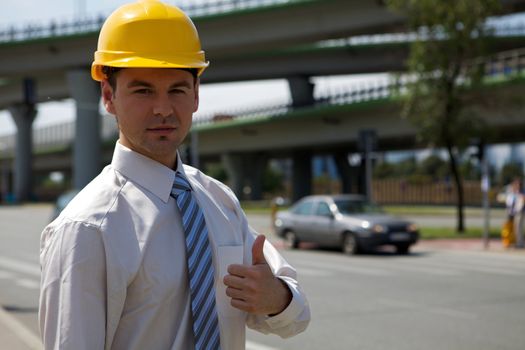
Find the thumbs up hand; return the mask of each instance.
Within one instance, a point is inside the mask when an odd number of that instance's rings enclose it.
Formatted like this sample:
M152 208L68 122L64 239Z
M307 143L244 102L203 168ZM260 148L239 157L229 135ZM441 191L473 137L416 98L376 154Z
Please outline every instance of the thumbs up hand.
M252 265L250 266L233 264L228 267L228 274L224 277L223 282L227 286L226 293L231 299L231 305L236 308L253 314L268 315L276 315L283 311L288 305L292 298L291 292L284 282L274 276L264 256L263 248L266 239L264 235L260 235L255 240L252 247Z
M266 239L264 235L259 235L255 240L252 247L252 265L258 265L267 264L266 260L264 256L264 250L263 252L264 244Z

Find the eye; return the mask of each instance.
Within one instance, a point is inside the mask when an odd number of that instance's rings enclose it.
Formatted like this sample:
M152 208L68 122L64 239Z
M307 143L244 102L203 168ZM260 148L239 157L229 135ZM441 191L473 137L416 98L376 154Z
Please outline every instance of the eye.
M169 90L169 93L172 94L185 94L186 92L186 90L185 89L181 89L177 88L178 89L173 89Z
M152 94L152 90L147 88L141 88L133 91L134 94L147 95Z

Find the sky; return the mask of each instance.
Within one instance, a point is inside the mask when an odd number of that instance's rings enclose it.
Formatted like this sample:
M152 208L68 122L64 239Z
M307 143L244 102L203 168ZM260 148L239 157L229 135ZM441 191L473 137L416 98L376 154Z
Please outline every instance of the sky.
M47 23L52 19L60 21L84 15L95 16L101 14L106 16L120 5L130 2L129 0L2 0L0 15L0 29L13 25L24 25L30 23ZM201 87L201 99L198 115L265 105L287 103L291 98L287 83L284 79L245 83L206 84ZM65 101L44 103L38 106L38 114L34 124L34 128L74 120L74 103L71 99ZM324 90L339 90L350 85L360 85L366 82L388 80L388 74L372 74L362 75L331 77L318 77L312 79L315 84L314 94ZM10 134L14 133L16 129L8 112L0 110L0 135ZM525 23L525 15L511 15L502 20L494 21L499 23L508 24ZM218 0L164 0L169 3L181 6L198 3L220 1ZM511 152L504 147L498 146L493 151L508 157ZM502 159L499 155L496 159Z

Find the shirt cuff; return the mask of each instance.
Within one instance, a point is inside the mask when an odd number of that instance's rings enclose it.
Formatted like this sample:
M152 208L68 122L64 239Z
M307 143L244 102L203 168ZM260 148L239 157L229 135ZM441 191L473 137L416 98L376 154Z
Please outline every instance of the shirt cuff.
M285 282L292 294L292 299L287 307L280 313L274 316L268 316L265 321L270 328L275 329L281 328L286 326L295 320L299 315L302 311L304 307L305 301L303 297L299 291L297 287L297 282L293 279L289 277L283 276L275 276Z

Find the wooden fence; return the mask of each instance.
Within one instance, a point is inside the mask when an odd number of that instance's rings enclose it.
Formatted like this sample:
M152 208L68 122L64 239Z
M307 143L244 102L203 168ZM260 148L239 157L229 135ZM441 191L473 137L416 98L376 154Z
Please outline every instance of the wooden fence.
M457 202L456 186L452 183L447 183L443 181L423 183L410 183L404 180L396 179L390 179L388 180L373 180L372 184L373 200L380 204L414 204L437 205L453 205ZM482 205L482 195L480 181L464 181L464 204L470 206L478 206ZM319 194L334 194L341 193L341 186L339 181L333 181L329 183L324 182L318 183L314 182L314 193ZM491 205L497 205L496 197L499 189L492 189L489 194Z

